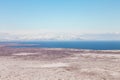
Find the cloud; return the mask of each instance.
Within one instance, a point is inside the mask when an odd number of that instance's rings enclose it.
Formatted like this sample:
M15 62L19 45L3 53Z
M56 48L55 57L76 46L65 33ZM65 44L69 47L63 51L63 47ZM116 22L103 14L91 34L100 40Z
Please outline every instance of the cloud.
M79 33L75 32L77 33L73 33L65 32L67 33L53 32L35 32L37 33L31 32L25 32L27 33L21 32L0 32L0 40L3 41L9 41L18 40L16 41L25 40L120 40L120 34L119 32L115 33L117 32L113 33L108 33L94 34L83 34Z
M115 34L117 33L102 33L100 34L85 34L84 37L85 37L89 40L120 40L120 33Z

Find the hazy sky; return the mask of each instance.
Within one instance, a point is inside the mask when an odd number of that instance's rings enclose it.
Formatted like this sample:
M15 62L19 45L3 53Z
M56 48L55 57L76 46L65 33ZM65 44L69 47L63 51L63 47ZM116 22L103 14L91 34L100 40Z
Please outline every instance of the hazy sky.
M41 30L50 31L64 31L62 32L69 31L74 31L84 33L91 33L93 32L97 33L112 32L119 32L120 30L120 0L0 0L0 31L23 31L21 30L28 31L43 31Z

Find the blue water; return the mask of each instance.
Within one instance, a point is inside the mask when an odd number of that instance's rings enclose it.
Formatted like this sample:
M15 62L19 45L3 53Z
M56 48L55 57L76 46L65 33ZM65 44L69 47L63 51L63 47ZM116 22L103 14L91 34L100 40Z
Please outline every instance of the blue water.
M100 50L120 50L120 41L34 41L30 42L18 42L16 43L24 44L28 44L31 46L13 46L16 48L68 48L81 49L85 49Z

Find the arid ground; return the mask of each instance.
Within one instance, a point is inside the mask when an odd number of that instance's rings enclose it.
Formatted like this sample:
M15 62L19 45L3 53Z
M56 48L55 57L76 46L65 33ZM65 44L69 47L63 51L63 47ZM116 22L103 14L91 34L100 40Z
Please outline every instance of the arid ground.
M120 80L120 50L91 50L73 49L69 49L51 48L12 48L6 47L1 45L0 50L0 80Z

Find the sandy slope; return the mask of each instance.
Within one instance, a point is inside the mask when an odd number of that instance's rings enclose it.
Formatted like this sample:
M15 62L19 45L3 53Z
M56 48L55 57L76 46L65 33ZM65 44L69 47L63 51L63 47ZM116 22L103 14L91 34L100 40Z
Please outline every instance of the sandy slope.
M37 50L34 52L30 52L27 50L23 51L14 52L10 55L4 55L3 57L1 53L0 60L0 80L120 80L120 53L119 55L120 51L111 51L114 52L109 54L107 50L105 54L105 51L91 51L75 50L74 52L74 49L70 50L60 49L44 49L41 51ZM53 54L55 51L58 55ZM66 52L63 54L62 53L62 52ZM43 52L44 54L40 54ZM44 52L45 50L47 53ZM4 51L3 48L2 51ZM114 53L117 52L117 54ZM7 50L6 48L5 50ZM62 55L60 55L61 53ZM9 51L10 53L10 50ZM68 56L65 56L66 55ZM64 57L61 57L62 56Z

